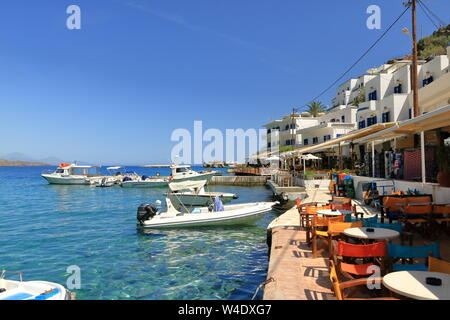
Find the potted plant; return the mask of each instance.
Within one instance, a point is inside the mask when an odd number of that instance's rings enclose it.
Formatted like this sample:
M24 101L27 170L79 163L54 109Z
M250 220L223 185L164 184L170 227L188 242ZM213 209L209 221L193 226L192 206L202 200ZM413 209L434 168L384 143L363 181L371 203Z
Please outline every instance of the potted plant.
M439 184L443 187L450 187L450 146L446 145L444 145L437 148L437 161L439 169L438 175L437 176L437 180Z

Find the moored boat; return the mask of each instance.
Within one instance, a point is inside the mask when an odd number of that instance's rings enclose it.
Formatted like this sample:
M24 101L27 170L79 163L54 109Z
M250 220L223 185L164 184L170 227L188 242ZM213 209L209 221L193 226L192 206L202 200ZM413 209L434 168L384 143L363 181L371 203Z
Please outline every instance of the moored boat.
M48 181L49 184L75 185L87 185L91 184L91 179L100 176L97 172L92 173L92 169L98 170L96 169L101 167L99 166L85 166L74 164L61 163L55 171L51 172L42 173L41 176Z
M142 204L137 211L137 216L140 226L147 228L168 228L187 227L210 226L215 226L238 225L254 223L259 217L271 211L273 206L278 202L263 202L236 204L220 206L220 211L215 211L216 205L212 208L208 207L195 208L188 212L182 212L177 210L168 198L166 198L166 211L157 210L156 207L149 204Z
M71 296L69 291L61 285L56 283L44 281L22 281L22 272L10 272L3 270L0 276L0 300L69 300ZM9 280L5 279L6 273L18 273L20 276L20 281L14 280Z

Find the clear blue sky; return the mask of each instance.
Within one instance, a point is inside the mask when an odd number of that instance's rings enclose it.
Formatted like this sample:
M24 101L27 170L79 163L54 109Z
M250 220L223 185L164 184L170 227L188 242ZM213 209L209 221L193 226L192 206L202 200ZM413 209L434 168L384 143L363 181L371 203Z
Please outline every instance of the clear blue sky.
M403 10L402 0L347 0L343 1L255 0L236 1L182 0L69 0L3 0L0 6L0 138L0 155L12 152L22 152L38 158L50 156L94 162L132 164L168 162L173 144L169 137L175 128L192 128L194 120L203 120L205 128L255 128L290 111L293 106L303 106L338 77L385 29ZM391 58L402 56L410 52L410 39L401 32L401 27L410 26L409 13L368 56L346 78L359 75ZM82 30L66 29L66 8L71 4L80 5L82 12ZM366 9L372 3L382 8L382 30L366 29ZM433 11L446 21L450 21L450 0L424 0ZM433 32L434 27L419 9L419 28L425 36ZM334 93L334 88L320 99L328 105Z

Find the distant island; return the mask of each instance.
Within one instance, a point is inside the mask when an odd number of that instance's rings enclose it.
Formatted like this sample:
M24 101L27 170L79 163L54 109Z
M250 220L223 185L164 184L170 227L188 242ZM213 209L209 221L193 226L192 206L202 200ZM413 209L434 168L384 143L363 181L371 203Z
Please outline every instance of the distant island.
M0 159L0 167L9 166L50 166L50 164L39 162L22 161L4 160Z

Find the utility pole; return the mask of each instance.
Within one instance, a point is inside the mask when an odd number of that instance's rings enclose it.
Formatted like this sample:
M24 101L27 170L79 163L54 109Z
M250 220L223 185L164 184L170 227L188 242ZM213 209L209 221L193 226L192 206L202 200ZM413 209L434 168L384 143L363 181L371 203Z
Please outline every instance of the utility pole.
M417 78L418 70L418 61L417 38L417 31L416 12L417 12L416 8L417 0L411 0L406 4L411 7L412 13L412 36L413 48L412 53L413 57L412 60L411 77L413 96L413 117L419 117L419 107L418 84L418 76Z

